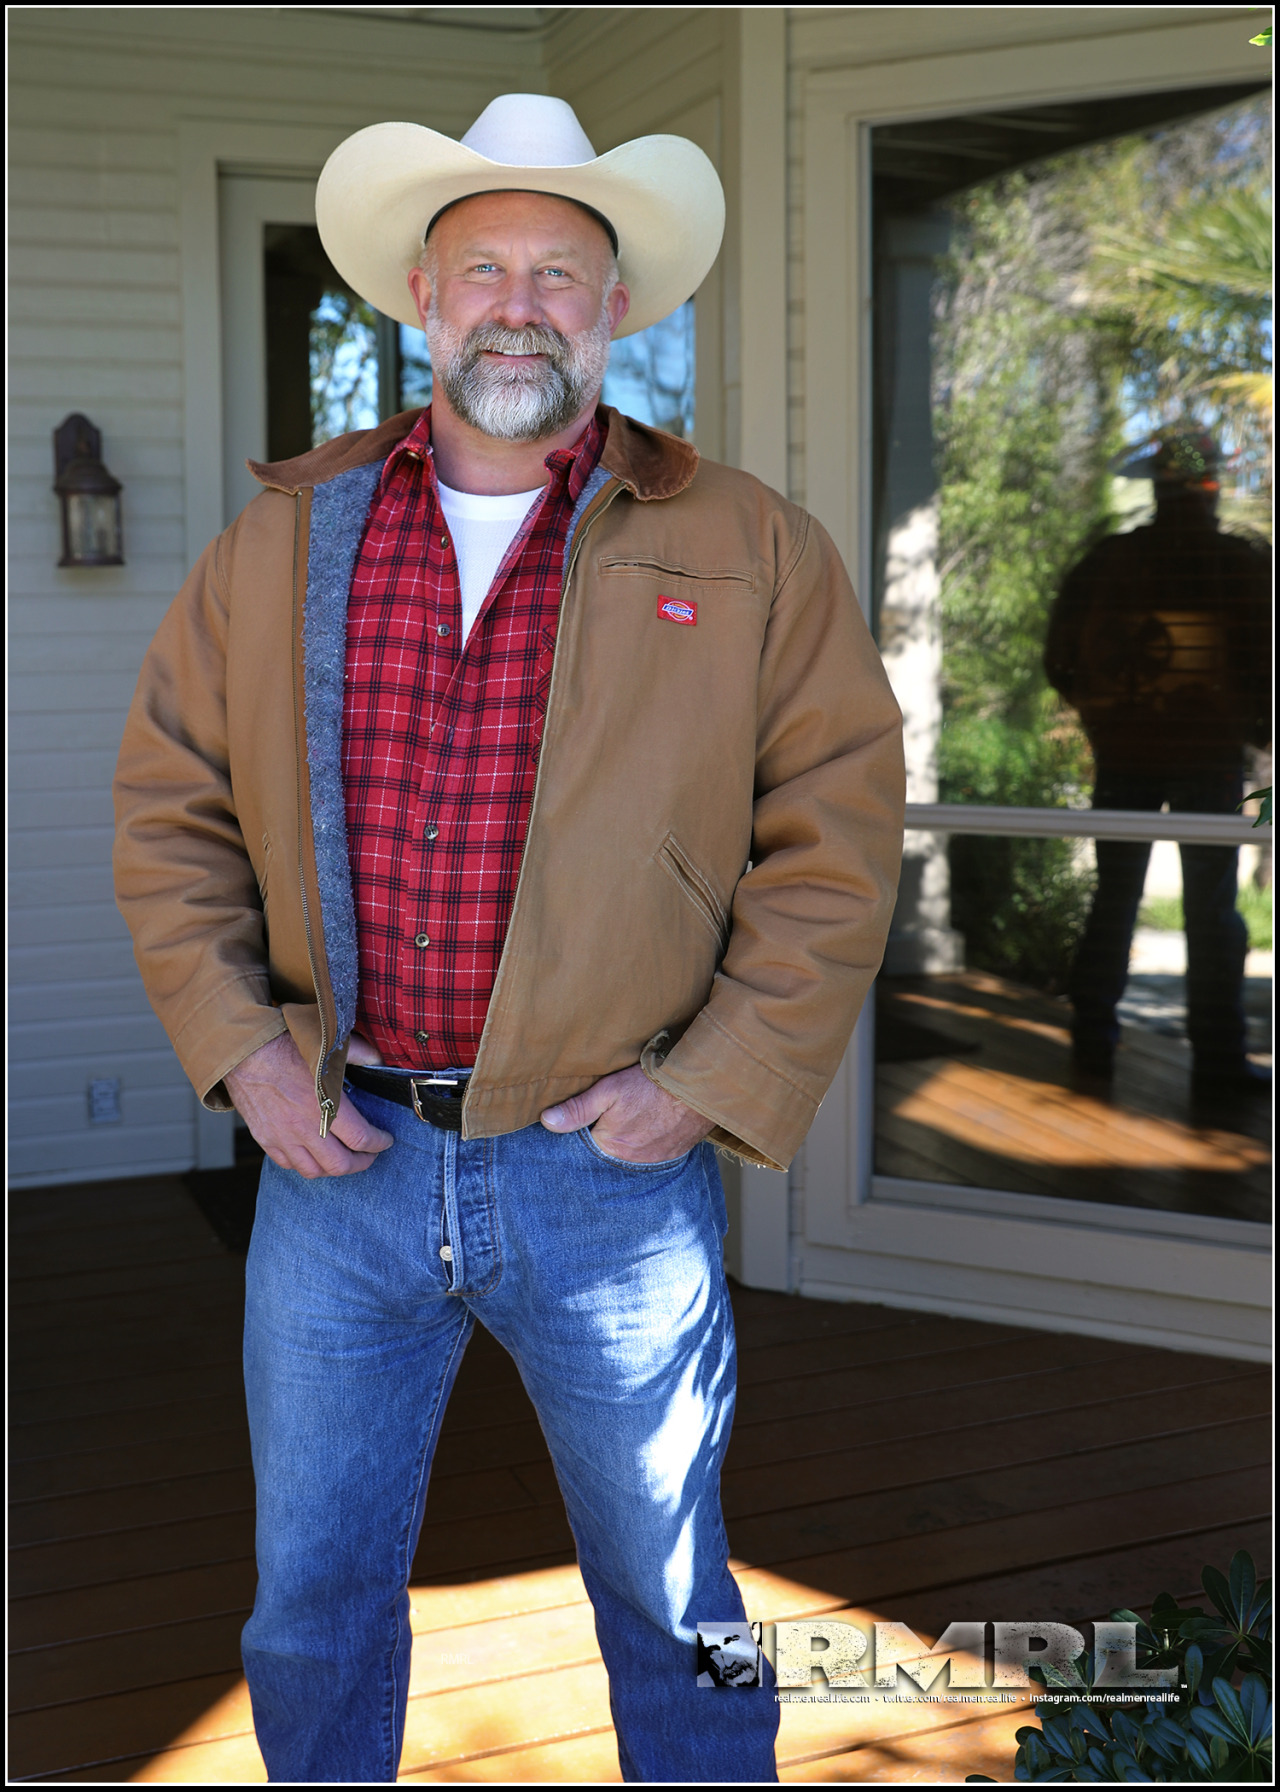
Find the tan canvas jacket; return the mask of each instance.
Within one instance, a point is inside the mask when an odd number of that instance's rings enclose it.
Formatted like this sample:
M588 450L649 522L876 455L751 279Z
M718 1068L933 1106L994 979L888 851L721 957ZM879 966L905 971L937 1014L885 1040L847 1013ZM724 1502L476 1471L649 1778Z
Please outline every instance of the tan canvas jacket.
M536 788L509 929L463 1112L464 1137L486 1137L532 1125L545 1107L638 1060L655 1081L714 1122L713 1141L760 1165L786 1166L834 1075L883 953L899 873L904 793L900 714L835 547L818 523L747 474L701 460L690 446L610 411L605 452L574 513ZM200 557L148 650L126 726L116 777L116 889L148 994L205 1106L227 1108L224 1074L287 1027L315 1074L318 1105L337 1104L357 1003L357 949L340 772L346 617L351 572L383 459L421 413L412 412L255 472L265 489ZM692 626L658 616L664 596L697 605Z

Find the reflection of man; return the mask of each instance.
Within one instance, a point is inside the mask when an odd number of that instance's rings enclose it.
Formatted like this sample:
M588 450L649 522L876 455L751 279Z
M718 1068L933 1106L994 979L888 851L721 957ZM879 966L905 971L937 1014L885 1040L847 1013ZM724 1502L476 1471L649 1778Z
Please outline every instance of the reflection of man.
M1216 522L1218 454L1208 437L1172 436L1124 471L1153 479L1157 510L1151 525L1104 539L1068 574L1050 619L1045 656L1048 679L1080 713L1097 764L1093 807L1231 814L1242 799L1245 746L1267 743L1270 672L1270 556L1261 548L1221 532ZM1188 845L1181 848L1187 957L1187 1010L1196 1088L1206 1091L1264 1088L1269 1077L1246 1058L1242 984L1248 934L1237 908L1237 849ZM1075 1062L1086 1073L1109 1076L1119 1032L1116 1017L1151 849L1146 844L1097 841L1097 890L1070 982Z
M757 482L597 405L612 333L658 321L694 292L717 252L724 206L714 171L694 145L663 135L597 157L563 101L513 94L492 102L461 144L415 125L379 124L348 138L321 175L316 217L340 274L383 312L426 328L436 380L433 405L256 471L265 489L197 565L148 652L119 761L117 886L149 991L204 1102L237 1107L267 1152L248 1267L245 1368L257 1487L259 1587L243 1650L258 1736L273 1781L394 1781L404 1732L410 1645L407 1587L441 1415L477 1317L513 1354L548 1439L596 1618L626 1780L771 1781L777 1706L694 1700L695 1613L744 1614L729 1568L718 1488L737 1375L722 1257L724 1206L712 1143L784 1166L809 1127L879 963L893 903L902 821L901 719L836 552L817 523Z

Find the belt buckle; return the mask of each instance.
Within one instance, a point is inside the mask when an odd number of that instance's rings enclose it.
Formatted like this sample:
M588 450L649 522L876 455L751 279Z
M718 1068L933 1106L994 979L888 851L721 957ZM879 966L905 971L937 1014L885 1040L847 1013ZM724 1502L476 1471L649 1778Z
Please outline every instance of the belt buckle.
M409 1085L413 1110L420 1121L427 1124L436 1124L422 1108L419 1090L434 1086L455 1090L462 1079L454 1077L410 1078Z

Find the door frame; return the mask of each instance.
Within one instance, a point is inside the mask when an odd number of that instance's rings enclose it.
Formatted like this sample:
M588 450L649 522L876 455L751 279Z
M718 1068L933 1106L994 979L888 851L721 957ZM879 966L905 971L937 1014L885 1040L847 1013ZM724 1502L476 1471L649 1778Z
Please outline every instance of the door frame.
M1270 1228L1245 1222L882 1177L873 1173L874 1082L873 1019L868 1003L838 1075L787 1177L744 1168L742 1190L744 1279L821 1298L851 1299L1256 1360L1269 1357ZM870 393L870 129L877 124L977 110L1256 79L1260 69L1238 16L1208 21L1201 18L1015 47L986 48L812 72L804 79L802 205L804 222L806 503L832 533L865 604L871 588ZM948 805L914 805L908 822L935 830L964 818ZM1164 823L1160 837L1176 837L1191 818L1142 818L1141 830ZM1017 821L1011 831L1059 832L1053 819ZM968 831L1005 831L998 817L970 817ZM1067 832L1082 831L1082 819L1057 812Z
M223 350L222 419L224 528L261 489L243 461L267 459L268 413L266 333L266 287L262 228L268 223L315 225L314 174L307 170L293 176L248 174L222 168L219 172L219 241ZM225 352L229 343L237 345L234 361Z
M221 265L219 174L316 178L329 155L356 125L279 126L233 121L181 121L179 127L180 207L186 550L190 565L225 526Z

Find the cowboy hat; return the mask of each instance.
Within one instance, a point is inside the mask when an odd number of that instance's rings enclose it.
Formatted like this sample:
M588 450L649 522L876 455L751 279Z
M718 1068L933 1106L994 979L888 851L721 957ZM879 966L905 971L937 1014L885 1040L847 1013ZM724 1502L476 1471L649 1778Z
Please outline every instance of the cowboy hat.
M1149 479L1160 485L1218 489L1217 472L1224 464L1223 456L1210 434L1185 432L1165 433L1130 454L1112 469L1120 475L1132 478Z
M338 146L323 168L316 191L316 221L325 251L342 278L386 316L415 327L420 321L405 278L421 257L425 233L441 211L465 197L506 189L543 193L576 201L605 221L616 236L619 272L631 295L629 312L614 334L624 337L663 319L693 294L716 258L723 233L725 209L720 179L708 157L690 141L673 135L646 135L598 157L568 103L548 96L506 93L489 104L459 142L421 125L389 122L363 128Z

